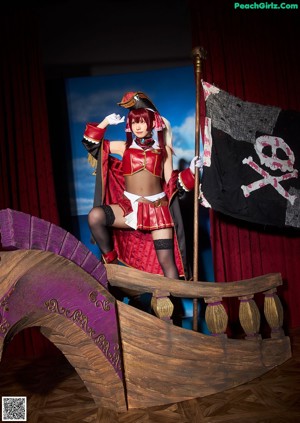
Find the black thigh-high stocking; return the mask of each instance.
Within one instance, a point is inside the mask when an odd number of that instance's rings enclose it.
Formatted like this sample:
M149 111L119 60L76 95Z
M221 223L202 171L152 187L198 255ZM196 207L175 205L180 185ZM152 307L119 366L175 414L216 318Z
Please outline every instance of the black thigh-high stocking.
M162 268L165 277L179 279L178 270L175 263L173 247L173 239L157 239L159 240L154 240L154 244L158 260ZM170 298L174 306L174 310L172 318L174 325L178 326L182 326L182 318L184 311L182 301L180 298L171 296Z
M154 245L156 252L158 260L162 268L165 277L177 279L179 278L178 271L175 263L173 247L173 239L159 239L154 241Z
M104 206L95 207L91 210L88 216L88 221L90 229L95 240L102 253L102 257L113 251L113 244L109 227L113 224L115 220L115 216L113 211L109 205L102 205ZM117 287L109 286L110 292L114 295L117 300L123 301L125 295L123 291Z
M95 207L89 212L88 219L88 223L93 236L101 252L105 254L109 252L113 249L113 245L109 228L114 222L115 218L113 211L109 205L103 205L105 206Z

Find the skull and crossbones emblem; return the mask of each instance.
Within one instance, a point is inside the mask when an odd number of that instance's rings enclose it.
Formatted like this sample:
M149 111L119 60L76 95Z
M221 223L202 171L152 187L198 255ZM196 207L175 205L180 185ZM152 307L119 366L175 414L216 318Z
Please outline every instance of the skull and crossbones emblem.
M295 157L293 152L282 138L266 135L257 138L254 147L260 160L261 165L264 165L272 170L278 170L282 172L282 175L278 176L273 176L263 169L255 162L251 156L247 158L243 159L242 163L248 165L263 177L263 178L256 181L246 186L244 185L241 186L245 197L250 197L251 192L264 187L270 184L275 188L277 192L289 201L293 205L297 197L296 195L290 195L282 186L280 182L293 178L298 178L298 170L294 169ZM284 159L280 158L277 152L283 149ZM265 153L269 150L271 155Z

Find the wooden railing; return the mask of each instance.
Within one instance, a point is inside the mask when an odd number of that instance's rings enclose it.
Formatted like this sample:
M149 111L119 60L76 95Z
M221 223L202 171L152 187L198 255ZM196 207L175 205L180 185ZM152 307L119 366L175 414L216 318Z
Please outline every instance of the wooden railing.
M212 335L219 336L227 336L228 315L223 303L225 298L237 298L239 302L239 321L245 333L245 338L251 340L261 338L260 331L261 315L255 300L254 295L261 292L264 296L264 316L270 328L272 339L284 336L282 327L283 323L283 309L277 293L277 287L283 284L280 273L272 273L246 280L222 283L187 281L176 280L142 272L135 269L117 265L106 265L107 277L110 285L135 291L139 293L152 293L151 306L156 316L170 322L174 307L170 299L170 295L174 297L198 299L202 298L207 305L205 312L205 320L208 328Z

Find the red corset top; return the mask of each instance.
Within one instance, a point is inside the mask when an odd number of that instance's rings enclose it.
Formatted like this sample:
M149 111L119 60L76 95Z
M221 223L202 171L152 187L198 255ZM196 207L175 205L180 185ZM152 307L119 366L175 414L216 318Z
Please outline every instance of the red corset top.
M122 167L124 176L133 174L145 169L151 173L155 176L162 178L163 170L163 166L162 153L160 149L153 149L145 150L133 148L129 148L123 153L122 163Z

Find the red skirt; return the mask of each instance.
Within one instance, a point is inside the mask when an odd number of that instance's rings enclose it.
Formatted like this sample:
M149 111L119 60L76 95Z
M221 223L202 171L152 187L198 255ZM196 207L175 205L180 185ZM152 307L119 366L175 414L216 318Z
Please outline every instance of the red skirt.
M169 208L168 202L166 198L162 198L153 202L143 199L138 200L137 221L137 229L150 231L155 230L169 228L173 227L174 225L171 214ZM118 203L122 209L125 216L133 211L130 200L125 197Z

